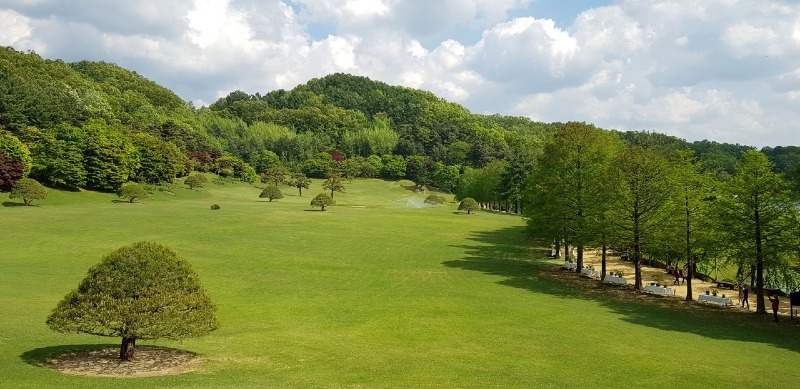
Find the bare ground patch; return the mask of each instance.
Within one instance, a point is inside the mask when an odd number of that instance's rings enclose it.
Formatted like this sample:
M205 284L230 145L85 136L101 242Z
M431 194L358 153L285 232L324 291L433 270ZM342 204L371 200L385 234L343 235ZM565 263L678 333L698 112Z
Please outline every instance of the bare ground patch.
M203 360L194 354L186 351L162 347L138 346L135 352L134 359L122 362L119 358L119 348L109 348L69 352L45 360L44 365L66 374L93 376L131 378L171 375L175 375L198 370Z

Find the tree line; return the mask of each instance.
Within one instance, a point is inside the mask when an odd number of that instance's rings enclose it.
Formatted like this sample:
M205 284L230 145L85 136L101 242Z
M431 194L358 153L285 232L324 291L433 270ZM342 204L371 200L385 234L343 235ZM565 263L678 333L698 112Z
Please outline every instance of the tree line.
M765 153L749 148L735 161L730 175L704 163L697 152L678 143L668 144L650 138L647 133L621 135L583 123L572 122L561 127L546 145L527 179L522 206L531 238L544 245L564 245L568 253L575 248L578 273L582 267L585 250L597 248L601 253L601 277L606 276L606 258L609 249L625 253L635 265L635 289L642 288L641 265L646 258L657 258L672 267L684 267L688 270L687 301L692 299L691 278L698 267L719 261L736 268L736 280L740 282L749 278L757 294L757 312L765 314L764 291L767 285L793 290L800 286L798 225L800 221L792 185L786 174L777 171Z

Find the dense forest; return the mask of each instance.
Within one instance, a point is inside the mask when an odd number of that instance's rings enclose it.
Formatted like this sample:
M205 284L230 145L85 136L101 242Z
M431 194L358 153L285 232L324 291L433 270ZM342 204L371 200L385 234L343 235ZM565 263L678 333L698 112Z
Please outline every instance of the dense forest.
M692 142L655 132L605 130L583 123L540 123L521 117L476 114L425 91L396 86L349 74L332 74L289 89L250 94L236 90L207 107L195 108L168 90L134 72L106 62L64 62L0 47L0 190L8 190L22 178L32 179L54 188L116 191L131 180L152 188L167 185L193 171L214 173L220 180L265 181L290 175L296 180L326 177L408 179L417 185L452 191L458 199L472 198L487 208L523 213L529 222L531 236L544 244L555 242L578 248L578 262L584 247L617 247L630 251L637 262L644 256L662 257L675 266L681 260L692 269L717 257L737 262L737 278L757 281L760 294L765 279L775 285L795 284L797 243L784 235L796 220L795 203L800 191L800 148L792 145L761 149L706 140ZM753 245L742 243L754 237L745 222L750 208L775 218L755 227L759 235ZM710 219L727 230L721 231L707 226ZM754 204L741 202L753 196L763 196ZM685 221L673 216L686 214Z

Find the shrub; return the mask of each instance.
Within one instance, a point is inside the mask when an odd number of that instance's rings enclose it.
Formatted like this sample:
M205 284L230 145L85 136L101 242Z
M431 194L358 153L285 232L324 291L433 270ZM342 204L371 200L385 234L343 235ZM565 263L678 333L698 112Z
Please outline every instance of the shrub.
M428 204L436 205L440 205L446 202L447 200L442 196L434 194L428 195L424 202Z
M220 208L221 207L217 204L212 204L210 208L212 209L210 210L219 210Z

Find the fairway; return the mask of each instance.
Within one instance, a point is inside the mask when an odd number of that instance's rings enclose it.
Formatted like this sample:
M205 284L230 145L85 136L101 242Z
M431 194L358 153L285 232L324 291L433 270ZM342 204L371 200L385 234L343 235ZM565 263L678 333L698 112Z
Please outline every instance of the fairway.
M135 204L117 203L114 195L92 192L52 192L40 207L19 207L2 193L0 212L0 265L0 388L105 388L121 385L142 388L477 388L646 387L650 386L784 388L800 386L800 327L787 321L774 326L763 320L723 321L714 317L588 294L538 274L542 266L551 266L536 248L525 245L524 221L518 216L481 212L470 216L456 210L458 204L417 208L409 197L425 198L408 190L409 181L357 180L347 184L347 193L335 193L336 205L322 213L308 205L322 184L317 179L301 198L293 188L282 187L284 198L273 202L258 198L261 189L247 184L209 184L198 190L178 188ZM175 376L130 379L70 376L39 366L44 357L91 344L119 345L120 339L53 333L44 321L57 302L106 254L119 247L142 240L160 242L187 258L217 305L220 329L203 338L139 343L184 349L204 357L200 370Z

